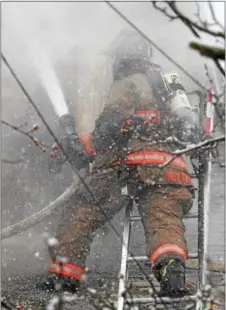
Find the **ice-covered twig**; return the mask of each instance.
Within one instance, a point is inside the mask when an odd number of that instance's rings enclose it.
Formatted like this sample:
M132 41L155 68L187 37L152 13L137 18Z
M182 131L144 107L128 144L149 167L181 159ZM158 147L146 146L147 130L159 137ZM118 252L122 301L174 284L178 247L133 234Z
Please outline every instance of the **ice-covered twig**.
M193 33L195 37L200 39L201 37L200 33L205 33L215 38L225 39L225 33L224 28L217 19L211 2L209 2L209 8L211 13L212 19L214 23L210 22L206 20L202 20L200 14L200 8L198 2L197 5L197 14L196 12L197 21L196 21L185 14L178 8L178 1L162 1L160 5L158 1L152 1L153 5L157 10L161 12L172 21L178 19L183 23L184 23L187 28ZM213 60L220 71L225 76L225 71L218 61L221 59L225 59L225 47L207 46L207 45L195 42L191 42L189 46L193 49L197 51L203 56L207 57ZM216 29L213 29L212 26L218 26L220 30Z
M215 143L225 141L225 135L220 135L222 136L216 136L218 137L211 138L199 143L190 145L186 148L181 150L174 151L173 154L177 155L181 155L195 150L200 149L204 147L208 146Z
M9 123L3 120L1 120L1 123L9 127L13 130L18 132L27 137L37 146L43 151L46 151L46 149L42 143L38 141L38 139L34 137L31 133L32 133L38 130L39 128L39 126L35 124L29 131L25 131L21 129L21 126L16 126Z
M190 18L180 11L177 5L177 1L164 1L164 2L172 11L175 15L171 15L167 10L166 8L162 8L156 5L156 1L154 1L154 7L163 13L168 17L172 19L180 19L192 32L196 37L200 38L200 36L197 32L197 30L201 32L203 32L215 37L225 38L225 34L224 31L222 31L214 30L210 29L209 25L210 24L205 21L201 23L198 23Z
M224 33L225 31L224 26L220 23L218 19L216 18L215 11L213 8L212 2L209 1L208 3L212 18L215 23L215 25L219 26Z
M18 132L23 135L29 138L35 146L39 148L42 152L46 152L48 148L50 150L51 150L50 156L54 158L56 157L56 152L60 151L58 146L54 144L51 146L44 144L46 143L40 142L35 136L34 138L33 133L39 130L39 126L36 124L35 124L27 131L22 130L21 127L23 127L26 125L22 125L16 126L11 124L3 120L1 120L1 123L9 127L13 130ZM9 162L7 162L7 163L11 163ZM6 159L5 161L6 163Z
M225 141L225 135L223 135L210 139L204 141L199 143L190 145L183 149L174 151L172 154L173 154L172 158L171 158L162 165L159 167L164 168L170 164L177 156L182 155L188 153L190 153L196 150L198 150L216 143L218 142Z

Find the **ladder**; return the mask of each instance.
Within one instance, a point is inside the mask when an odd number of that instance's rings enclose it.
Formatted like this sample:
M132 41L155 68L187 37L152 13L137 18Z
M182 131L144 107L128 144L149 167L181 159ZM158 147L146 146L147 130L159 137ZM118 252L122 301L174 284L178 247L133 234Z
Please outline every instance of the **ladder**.
M187 214L183 219L196 219L198 222L198 253L189 253L188 258L191 260L198 259L198 288L206 287L207 281L206 275L207 273L207 267L206 260L207 256L208 234L208 223L210 186L211 166L211 154L206 158L199 158L199 173L197 178L195 174L191 175L194 179L196 178L198 182L197 194L198 198L198 212ZM122 238L121 261L117 305L116 306L117 310L123 310L125 307L125 297L124 293L129 279L128 268L128 264L129 264L135 261L140 262L148 262L149 261L147 256L129 256L130 250L131 224L141 220L140 216L133 216L132 214L134 203L132 203L125 208L124 225ZM126 299L127 302L132 302L133 305L150 304L160 304L163 302L167 304L173 304L188 300L196 302L196 310L204 310L201 300L197 300L197 294L180 298L173 298L173 299L166 297L157 298L151 297L143 297L130 299ZM200 98L199 109L200 123L203 124L206 112L206 109L204 105L205 101ZM127 195L127 186L123 190L122 194Z

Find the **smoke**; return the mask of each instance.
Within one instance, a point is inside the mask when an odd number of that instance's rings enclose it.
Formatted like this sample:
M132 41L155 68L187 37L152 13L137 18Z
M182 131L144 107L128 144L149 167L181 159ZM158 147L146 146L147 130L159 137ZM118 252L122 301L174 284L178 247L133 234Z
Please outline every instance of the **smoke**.
M104 104L103 99L111 82L110 68L109 45L121 29L129 26L123 20L104 3L83 2L65 3L60 2L54 3L23 2L15 3L8 3L2 4L2 48L7 57L20 74L25 80L28 85L39 82L39 77L32 67L28 52L35 41L53 66L60 62L76 67L77 73L76 88L73 93L74 102L72 104L74 111L82 115L84 110L88 117L95 116L100 112L97 107L99 101L100 111ZM134 23L171 56L187 70L204 80L203 59L194 52L188 49L188 43L192 36L188 29L179 22L168 23L167 18L152 8L152 3L114 3L115 6L131 19ZM154 49L154 60L162 65L165 71L177 69ZM193 3L181 3L182 9L193 14L196 8ZM63 81L59 75L60 84L65 84L70 82L71 77L67 77L67 81ZM67 60L68 54L75 53L74 59ZM194 84L181 75L189 86ZM98 87L93 88L94 80Z

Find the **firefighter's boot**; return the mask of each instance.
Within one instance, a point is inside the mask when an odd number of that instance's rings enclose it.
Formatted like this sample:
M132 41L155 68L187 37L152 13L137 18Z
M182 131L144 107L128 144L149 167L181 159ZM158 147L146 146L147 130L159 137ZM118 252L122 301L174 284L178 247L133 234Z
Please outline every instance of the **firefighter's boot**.
M52 275L47 276L45 279L40 281L36 286L37 288L47 292L54 292L57 290L58 286L61 286L62 291L70 293L77 293L79 290L80 286L80 282L79 280L66 277L52 274Z
M174 257L172 256L163 259L159 261L153 269L156 277L157 279L160 283L160 295L162 296L175 297L181 297L185 295L187 291L186 288L185 275L186 271L185 264L184 260L178 257Z
M49 268L50 275L45 278L44 281L40 281L38 285L37 285L39 289L41 289L50 292L57 290L57 286L61 286L60 287L64 292L75 293L79 290L82 277L85 271L82 267L69 263L62 263L55 261L53 262L52 262Z

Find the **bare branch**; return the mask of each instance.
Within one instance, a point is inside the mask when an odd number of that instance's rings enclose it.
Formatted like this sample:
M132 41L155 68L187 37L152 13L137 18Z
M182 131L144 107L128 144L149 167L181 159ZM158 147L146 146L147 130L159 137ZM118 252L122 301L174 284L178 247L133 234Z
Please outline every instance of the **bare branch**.
M174 152L173 154L178 155L176 156L191 152L192 151L203 148L204 147L208 146L217 142L220 142L225 141L225 135L223 135L210 139L204 141L187 147L187 148L180 150Z
M212 3L210 0L208 3L209 7L212 17L212 18L215 23L215 25L217 25L221 28L224 33L225 31L224 26L218 21L220 20L217 20L214 9L213 8Z
M30 133L33 133L35 130L36 132L39 128L38 125L34 125L29 131L25 131L21 129L20 128L25 125L16 126L9 123L3 120L1 120L1 123L9 127L13 130L18 132L27 137L38 147L39 147L41 151L45 152L47 147L49 146L45 145L42 143L36 138Z
M168 11L166 6L163 7L157 4L159 1L153 1L154 8L160 11L172 21L176 19L180 19L191 31L195 36L195 37L200 38L200 35L198 31L208 34L212 36L216 39L221 38L225 39L225 34L224 27L217 21L214 10L212 6L211 2L209 2L209 6L214 24L209 23L201 18L200 9L199 3L195 2L197 7L197 12L195 15L197 16L198 22L196 22L181 12L178 8L176 1L162 1L170 8L175 15L173 15ZM223 48L212 47L207 45L194 42L191 42L189 46L194 50L198 51L201 55L212 59L217 67L223 75L225 75L225 71L219 63L219 60L225 60L225 49ZM215 31L210 28L215 25L219 25L222 31Z
M159 167L164 168L170 164L177 156L182 155L187 153L191 153L192 151L200 149L209 145L214 144L217 142L225 141L225 135L224 135L210 139L207 140L193 145L188 146L188 147L181 150L178 150L172 153L173 154L172 158L167 161L162 165Z
M177 6L176 1L164 1L181 20L184 24L188 26L189 28L193 33L196 37L200 38L200 36L197 32L196 30L203 32L215 37L220 37L224 39L225 39L225 35L224 31L214 31L207 27L208 24L204 25L200 25L186 16L179 10Z
M206 23L202 20L201 15L201 13L200 6L198 1L195 1L196 6L197 10L197 13L194 15L197 16L198 20L200 23L201 24Z
M219 60L217 59L214 61L216 66L223 75L225 76L225 71L221 65L220 64Z
M176 15L171 15L168 11L166 5L165 7L161 7L157 5L160 3L163 3L159 1L152 1L152 3L155 9L159 10L161 12L166 16L169 17L170 21L172 21L176 19L178 19L180 18Z

